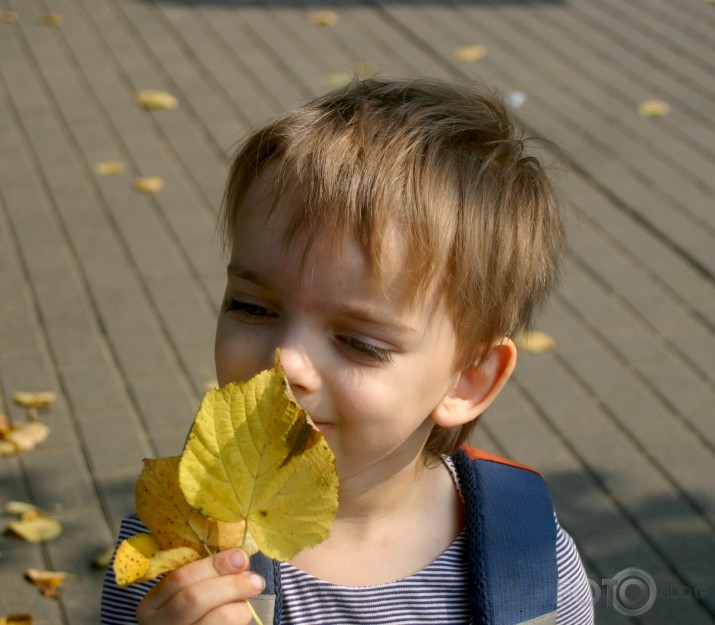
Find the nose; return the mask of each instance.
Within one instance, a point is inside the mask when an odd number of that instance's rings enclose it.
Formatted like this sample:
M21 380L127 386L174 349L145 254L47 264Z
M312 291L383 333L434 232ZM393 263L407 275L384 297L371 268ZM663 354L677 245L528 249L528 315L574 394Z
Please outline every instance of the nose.
M286 377L296 398L300 400L299 394L315 392L320 386L320 377L315 360L317 348L316 341L312 340L306 331L298 329L293 329L285 333L279 345L280 351L280 361L286 373Z

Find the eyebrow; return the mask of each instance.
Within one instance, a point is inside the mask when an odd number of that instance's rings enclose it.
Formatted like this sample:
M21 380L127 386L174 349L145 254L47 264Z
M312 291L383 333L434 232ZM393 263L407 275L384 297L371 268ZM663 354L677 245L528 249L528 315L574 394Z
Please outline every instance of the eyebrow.
M267 288L271 286L271 283L269 279L261 274L246 268L234 261L231 261L227 267L227 274L233 277L246 280L263 287Z
M345 306L339 308L335 311L337 315L356 321L384 327L394 331L410 335L415 335L419 332L413 326L396 320L391 318L387 318L373 312L373 311L359 307Z

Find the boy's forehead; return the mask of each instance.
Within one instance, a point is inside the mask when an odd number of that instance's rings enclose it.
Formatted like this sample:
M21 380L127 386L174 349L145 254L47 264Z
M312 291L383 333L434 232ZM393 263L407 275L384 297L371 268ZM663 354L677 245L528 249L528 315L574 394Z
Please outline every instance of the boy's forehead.
M436 294L444 295L444 271L437 271L426 281L424 259L409 251L415 246L410 234L411 230L394 218L387 217L380 227L365 228L358 211L337 201L327 207L327 219L324 210L315 212L309 204L312 194L306 194L297 181L297 176L278 159L270 162L249 185L234 222L234 235L241 233L241 223L251 220L253 226L272 231L279 242L281 251L297 250L301 265L306 271L319 272L322 265L338 263L348 254L354 257L358 254L376 285L389 297L398 297L413 308Z
M236 229L229 271L245 262L246 245L251 237L266 235L271 241L270 255L284 266L293 265L299 272L302 279L310 283L319 282L324 278L326 269L344 270L346 275L361 276L381 298L397 303L406 309L416 310L427 304L438 290L434 285L418 296L419 268L410 263L406 238L397 224L391 222L381 231L377 255L373 257L369 248L361 244L356 232L349 228L339 230L337 225L332 225L322 231L307 224L288 237L286 233L299 201L293 194L276 198L274 188L263 184L254 196L257 201L249 203L245 206Z

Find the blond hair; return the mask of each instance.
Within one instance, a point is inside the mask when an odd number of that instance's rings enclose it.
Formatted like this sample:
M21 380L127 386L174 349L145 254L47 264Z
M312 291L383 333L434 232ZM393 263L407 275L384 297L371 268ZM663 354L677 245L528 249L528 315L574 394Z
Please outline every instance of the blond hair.
M555 194L542 165L535 157L525 153L525 140L515 127L501 99L485 89L424 79L420 80L356 80L281 117L253 133L238 150L230 168L222 210L222 225L226 242L232 241L239 225L243 200L250 185L271 164L277 164L275 199L294 192L297 206L287 231L288 241L298 232L356 236L371 267L379 276L382 243L389 226L396 226L406 239L407 273L413 277L415 298L438 282L448 311L452 318L460 346L456 368L485 357L496 340L524 328L557 281L559 256L564 244L564 230ZM426 450L436 454L453 453L470 432L474 422L451 431L435 425Z

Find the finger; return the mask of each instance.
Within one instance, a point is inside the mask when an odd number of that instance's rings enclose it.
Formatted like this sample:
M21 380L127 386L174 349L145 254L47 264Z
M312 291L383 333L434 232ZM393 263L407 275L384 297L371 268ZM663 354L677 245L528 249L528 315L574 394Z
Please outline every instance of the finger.
M201 622L209 614L218 610L217 613L242 612L243 608L239 610L237 606L229 607L230 604L239 604L263 591L265 583L262 577L249 571L239 573L222 575L200 581L191 585L183 587L174 594L170 600L155 608L149 605L140 604L137 614L139 623L150 623L154 625L187 625Z
M153 608L157 608L172 598L174 594L183 588L220 575L239 573L249 568L249 560L245 552L237 549L224 551L183 566L173 571L163 579L148 593L146 598Z
M246 554L240 550L228 550L186 565L172 572L151 589L140 606L143 612L148 613L160 610L162 606L171 601L176 594L184 589L221 576L240 573L248 569L250 562Z

